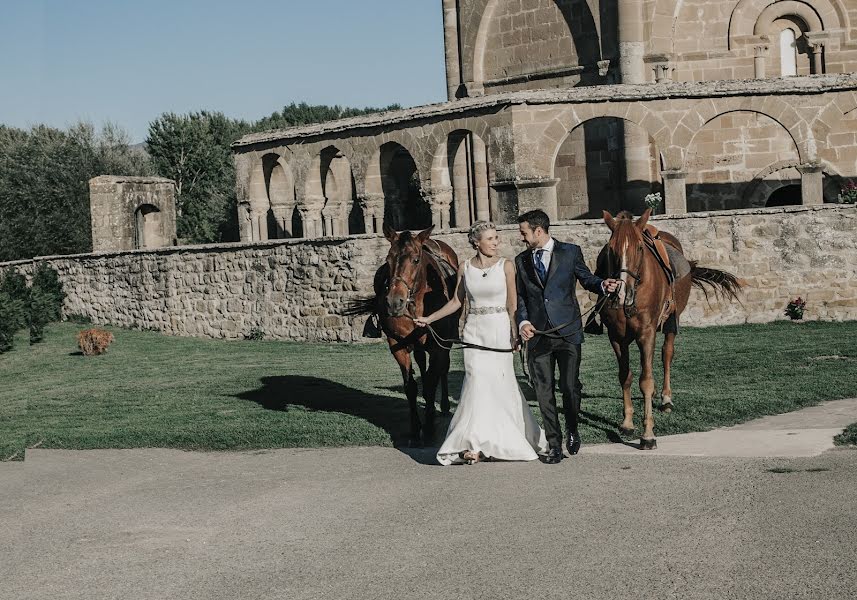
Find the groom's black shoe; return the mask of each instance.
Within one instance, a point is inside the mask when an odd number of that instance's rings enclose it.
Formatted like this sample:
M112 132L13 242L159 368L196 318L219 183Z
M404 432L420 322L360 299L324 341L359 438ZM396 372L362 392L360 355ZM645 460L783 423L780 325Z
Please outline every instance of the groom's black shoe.
M560 463L564 456L561 448L557 447L552 447L545 458L545 464L556 464Z
M570 431L568 433L566 446L569 453L571 456L577 455L581 447L581 441L579 433Z

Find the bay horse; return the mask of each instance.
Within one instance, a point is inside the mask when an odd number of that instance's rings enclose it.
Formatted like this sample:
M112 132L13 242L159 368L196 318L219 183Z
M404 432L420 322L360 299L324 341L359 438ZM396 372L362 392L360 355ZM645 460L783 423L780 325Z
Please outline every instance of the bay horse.
M737 300L741 285L735 276L727 272L698 266L685 258L681 244L673 235L647 224L652 210L648 209L635 221L631 213L623 210L615 218L606 210L602 216L611 233L610 240L600 253L596 272L620 279L622 283L617 296L603 305L600 311L602 322L607 326L609 339L617 359L623 396L623 421L619 430L627 436L634 433L633 408L630 391L632 376L629 358L629 345L635 341L639 349L641 370L639 386L644 398L644 414L640 448L648 451L657 447L654 431L653 400L655 389L652 366L657 331L662 329L664 336L662 355L664 378L660 410L669 413L674 407L670 376L680 315L685 309L693 286L702 290L707 300L709 288L717 295Z
M450 363L450 350L438 344L425 328L416 328L412 319L437 311L445 305L454 293L458 266L458 257L454 250L442 241L430 239L433 226L417 233L409 231L397 232L385 223L382 230L390 245L385 263L378 268L374 280L375 297L354 302L347 314L352 315L373 313L378 315L381 328L386 335L390 351L398 364L403 378L404 391L409 403L411 444L420 444L422 432L429 442L434 435L435 401L439 385L441 390L440 404L442 416L448 417L450 413L448 378ZM442 338L457 338L459 312L433 323L432 327ZM425 404L424 423L420 422L417 403L418 386L414 377L413 361L421 372Z

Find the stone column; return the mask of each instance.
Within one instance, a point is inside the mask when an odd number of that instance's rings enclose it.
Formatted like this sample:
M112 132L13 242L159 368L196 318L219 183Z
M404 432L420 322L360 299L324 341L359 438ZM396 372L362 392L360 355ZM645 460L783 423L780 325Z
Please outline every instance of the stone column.
M292 237L291 218L294 209L294 205L276 205L271 207L278 227L277 238L288 237Z
M443 17L445 52L446 74L448 94L448 100L455 100L461 82L461 72L459 38L457 0L443 0Z
M754 47L754 62L755 78L760 79L764 79L766 76L766 61L769 51L769 46L766 44L761 44Z
M813 74L823 74L823 55L824 45L821 43L811 43L808 45L812 55L813 65Z
M303 205L299 209L303 221L304 237L310 239L321 237L324 233L322 227L322 208L324 207L325 199L323 195L307 195L304 199Z
M432 216L432 224L438 229L446 229L450 228L450 209L453 198L453 188L449 186L433 187L429 190L421 191L421 193L428 202L431 208Z
M666 214L683 214L687 213L686 181L686 172L675 170L662 170L661 174L663 178L664 188L664 206Z
M619 12L618 32L620 57L619 62L622 83L630 84L646 82L645 67L643 58L645 51L643 10L642 9L643 0L619 0L618 4Z
M358 195L358 201L363 212L364 221L364 225L366 233L381 233L382 229L384 212L384 195L381 193L364 193Z
M558 219L558 208L556 188L559 179L547 178L539 178L527 179L519 178L512 181L499 181L491 184L496 193L498 213L494 218L495 224L514 224L519 214L535 209L541 209L547 213L552 222Z
M476 210L476 220L491 221L489 195L488 190L487 157L486 148L484 143L472 143L471 147L473 159L473 174Z
M823 168L820 164L808 163L797 167L801 175L801 192L803 205L819 205L824 203L823 190Z
M239 237L241 242L249 242L253 241L253 237L252 216L249 204L245 202L240 202L238 206Z

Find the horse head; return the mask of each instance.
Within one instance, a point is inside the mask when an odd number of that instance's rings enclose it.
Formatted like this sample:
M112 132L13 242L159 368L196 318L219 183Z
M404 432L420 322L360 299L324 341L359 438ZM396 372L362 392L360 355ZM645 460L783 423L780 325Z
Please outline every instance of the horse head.
M623 282L619 294L619 302L624 305L627 316L632 316L636 311L635 303L637 286L641 280L645 248L644 245L643 232L651 214L651 209L647 209L637 221L629 211L622 211L615 217L607 211L603 211L603 218L611 232L611 237L608 243L608 262L611 277L617 277ZM634 280L629 285L629 277Z
M415 304L417 295L426 284L426 273L423 246L432 233L433 226L416 234L410 231L396 232L390 225L384 224L383 232L391 245L386 261L390 276L388 289L385 301L388 314L393 317L402 317Z

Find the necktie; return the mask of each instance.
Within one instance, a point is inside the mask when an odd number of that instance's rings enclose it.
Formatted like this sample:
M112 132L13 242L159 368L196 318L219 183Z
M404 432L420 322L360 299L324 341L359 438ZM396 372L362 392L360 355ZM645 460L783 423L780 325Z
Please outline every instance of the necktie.
M546 280L547 276L547 271L543 262L542 261L542 257L545 251L544 249L536 249L534 255L534 263L535 269L539 277L540 281L544 284Z

